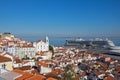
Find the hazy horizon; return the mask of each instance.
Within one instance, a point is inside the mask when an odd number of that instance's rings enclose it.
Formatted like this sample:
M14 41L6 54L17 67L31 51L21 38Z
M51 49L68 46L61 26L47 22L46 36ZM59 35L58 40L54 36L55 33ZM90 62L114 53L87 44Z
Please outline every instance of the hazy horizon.
M26 38L24 37L29 38L34 38L43 37L43 38L47 36L49 37L56 38L70 38L80 37L83 38L81 37L85 38L83 37L88 38L90 37L91 39L92 37L95 38L99 37L97 38L120 38L120 36L108 35L71 35L57 34L52 35L48 34L31 34L33 35L29 34L14 34L16 38L17 37Z

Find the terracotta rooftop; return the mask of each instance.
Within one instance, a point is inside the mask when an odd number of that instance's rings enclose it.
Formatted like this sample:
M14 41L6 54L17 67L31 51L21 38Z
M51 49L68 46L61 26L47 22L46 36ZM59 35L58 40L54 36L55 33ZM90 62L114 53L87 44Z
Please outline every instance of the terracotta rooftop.
M28 72L25 72L21 70L16 69L12 71L15 72L22 74L23 75L15 80L24 80L33 76L34 75Z
M117 80L111 76L108 76L103 79L104 80Z
M34 74L27 72L21 71L23 70L16 69L12 71L20 74L22 74L22 76L17 78L16 80L45 80L47 78L45 76L38 74Z
M31 66L24 66L17 68L13 68L15 69L26 70L30 70L31 68Z
M18 57L14 57L14 61L16 61L16 63L22 63L22 62Z
M37 74L27 79L24 80L45 80L46 78L46 77L42 75Z
M56 79L51 77L46 80L58 80Z
M24 74L24 71L18 69L14 69L13 72L18 72L16 73Z
M3 62L7 62L12 61L10 58L0 55L0 63Z
M4 46L8 46L7 45L6 43L4 43L0 45Z

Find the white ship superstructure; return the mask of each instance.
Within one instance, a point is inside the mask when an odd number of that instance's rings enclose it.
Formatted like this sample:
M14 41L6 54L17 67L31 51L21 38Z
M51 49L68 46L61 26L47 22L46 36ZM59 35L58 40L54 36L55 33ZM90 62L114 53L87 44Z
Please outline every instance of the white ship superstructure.
M98 49L102 50L100 49L105 50L112 50L110 51L120 50L120 47L119 46L115 46L115 44L113 43L114 42L108 39L105 39L105 40L97 38L95 39L86 40L79 38L80 39L70 40L66 40L65 46L68 47L82 48L87 48L94 49Z

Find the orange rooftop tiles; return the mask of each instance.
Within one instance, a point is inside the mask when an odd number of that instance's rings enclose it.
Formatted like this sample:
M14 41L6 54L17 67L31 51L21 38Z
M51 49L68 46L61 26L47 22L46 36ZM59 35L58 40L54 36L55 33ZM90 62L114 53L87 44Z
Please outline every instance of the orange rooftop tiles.
M46 80L58 80L56 79L51 77Z
M16 69L12 71L22 74L22 76L17 78L16 80L24 80L33 76L34 75L28 72L25 72L21 70Z
M9 58L5 57L1 55L0 56L0 63L2 62L6 62L13 61Z
M107 76L109 77L106 77L102 80L117 80L111 76Z
M46 78L46 77L42 75L37 74L27 79L24 80L45 80Z
M22 63L22 62L18 57L14 57L14 61L16 61L16 63Z

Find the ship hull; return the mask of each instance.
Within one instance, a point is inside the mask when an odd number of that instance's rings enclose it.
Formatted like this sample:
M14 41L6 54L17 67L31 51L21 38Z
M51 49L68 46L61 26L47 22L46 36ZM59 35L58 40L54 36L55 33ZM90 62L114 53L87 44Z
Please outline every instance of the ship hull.
M66 40L66 42L64 46L68 48L72 48L85 49L93 51L100 53L111 52L120 53L120 47L119 46L115 46L113 42L109 40L98 40L88 41L90 40L86 41L74 40Z

